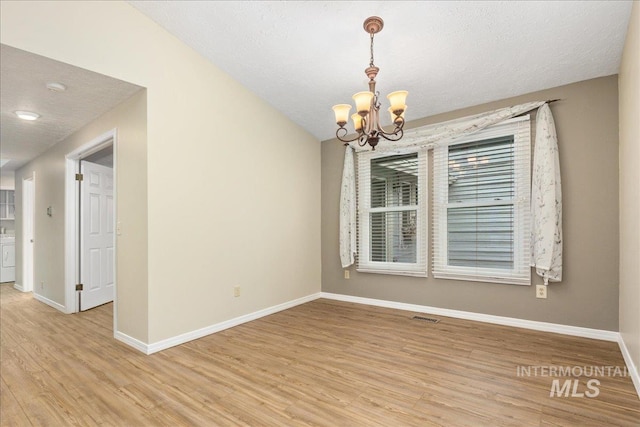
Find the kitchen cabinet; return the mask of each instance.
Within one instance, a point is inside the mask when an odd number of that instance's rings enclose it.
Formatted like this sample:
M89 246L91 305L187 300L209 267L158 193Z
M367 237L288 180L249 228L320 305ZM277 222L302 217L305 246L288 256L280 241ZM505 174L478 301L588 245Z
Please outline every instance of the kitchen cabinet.
M11 220L15 219L15 190L0 190L0 220Z

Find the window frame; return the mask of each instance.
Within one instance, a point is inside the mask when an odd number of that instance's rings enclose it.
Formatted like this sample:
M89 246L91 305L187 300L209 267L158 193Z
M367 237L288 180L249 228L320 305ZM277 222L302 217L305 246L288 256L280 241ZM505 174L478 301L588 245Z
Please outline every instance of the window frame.
M387 151L370 151L358 153L357 170L357 194L358 250L356 271L360 272L423 277L428 276L428 189L428 153L426 148L416 147ZM403 155L417 153L418 163L418 205L371 208L371 160L398 155ZM378 212L393 212L412 211L416 210L416 263L371 261L371 241L370 214Z
M530 116L526 115L505 121L489 127L471 135L453 140L434 148L433 205L433 274L435 278L522 285L531 285L530 250L530 203L531 169L531 133ZM511 201L475 202L453 203L449 201L449 147L494 138L512 136L514 140L514 195ZM448 264L448 208L495 206L513 206L513 268L509 270L497 268L454 266ZM441 172L446 170L446 176Z

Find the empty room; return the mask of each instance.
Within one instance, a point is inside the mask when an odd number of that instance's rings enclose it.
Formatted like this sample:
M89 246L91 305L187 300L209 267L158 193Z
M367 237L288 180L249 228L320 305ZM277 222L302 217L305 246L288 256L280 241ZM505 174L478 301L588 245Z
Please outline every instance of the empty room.
M640 1L12 1L0 1L0 426L640 426Z

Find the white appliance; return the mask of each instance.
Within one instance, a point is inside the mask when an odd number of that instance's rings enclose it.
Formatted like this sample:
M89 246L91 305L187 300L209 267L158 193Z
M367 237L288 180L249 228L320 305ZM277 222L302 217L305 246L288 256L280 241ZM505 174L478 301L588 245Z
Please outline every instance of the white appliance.
M11 282L15 281L15 237L0 237L0 282Z

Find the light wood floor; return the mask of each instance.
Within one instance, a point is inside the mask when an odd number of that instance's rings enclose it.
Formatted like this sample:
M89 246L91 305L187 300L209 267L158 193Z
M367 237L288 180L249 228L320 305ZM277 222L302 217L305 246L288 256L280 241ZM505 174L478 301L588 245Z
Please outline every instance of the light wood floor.
M51 425L178 426L466 426L640 426L640 403L629 377L600 377L600 395L594 398L549 397L552 377L517 377L516 366L545 365L598 365L625 366L617 344L441 317L437 325L412 319L413 313L325 300L308 303L147 357L112 338L112 305L103 306L85 313L65 315L6 285L0 286L1 365L1 426ZM585 389L586 378L581 378L581 392Z

